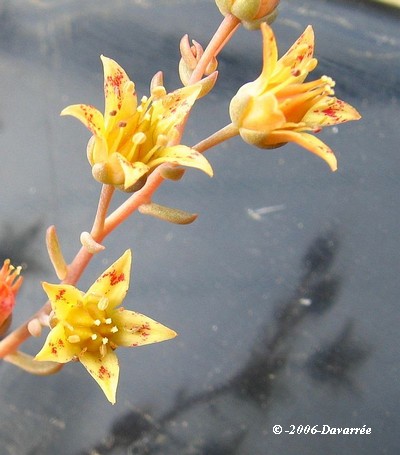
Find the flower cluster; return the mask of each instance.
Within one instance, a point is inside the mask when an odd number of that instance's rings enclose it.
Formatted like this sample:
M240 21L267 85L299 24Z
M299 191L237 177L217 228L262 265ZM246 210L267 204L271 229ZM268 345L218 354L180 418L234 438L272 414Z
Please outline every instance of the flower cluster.
M263 149L276 148L290 142L296 143L325 160L333 171L337 169L337 160L332 150L314 135L324 127L359 119L360 115L352 106L334 96L335 81L325 75L311 81L305 81L318 64L314 54L314 31L310 25L279 60L276 39L269 25L275 18L279 0L215 0L225 18L206 47L185 35L180 42L181 59L178 68L183 87L169 93L164 86L162 73L156 73L150 84L150 95L138 99L134 83L120 65L111 59L101 55L104 73L104 114L88 103L67 106L60 114L73 116L82 122L92 134L87 146L87 155L94 179L103 184L92 229L81 234L82 247L69 265L65 262L54 225L48 229L46 239L48 252L61 284L42 283L49 300L28 322L0 342L0 357L34 374L50 374L69 361L79 361L99 385L111 403L115 403L120 366L115 351L118 347L134 347L171 339L177 335L173 330L139 313L127 310L121 306L129 287L132 256L129 249L99 277L87 291L83 292L74 286L92 257L105 249L102 240L135 211L177 224L188 224L196 220L197 214L156 204L152 196L165 179L179 180L185 170L177 166L196 168L212 177L213 169L202 153L238 134L247 143ZM209 94L217 82L218 55L241 24L250 29L261 29L263 45L263 65L259 78L241 87L229 103L230 123L192 147L181 143L187 119L197 99ZM7 330L18 290L21 285L20 268L13 268L7 259L0 270L0 333ZM18 346L29 336L40 336L44 325L49 325L51 329L42 348L35 358L18 350ZM119 206L109 213L115 188L130 193Z

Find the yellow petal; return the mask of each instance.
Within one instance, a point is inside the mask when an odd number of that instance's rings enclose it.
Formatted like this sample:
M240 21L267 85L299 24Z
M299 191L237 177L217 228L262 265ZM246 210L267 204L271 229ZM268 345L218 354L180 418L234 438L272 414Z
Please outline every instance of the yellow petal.
M78 104L74 105L71 105L62 110L61 115L70 115L76 118L82 122L95 136L102 136L104 133L104 119L102 114L94 107L90 105Z
M109 158L103 161L96 163L92 166L92 174L95 179L100 182L105 184L114 185L122 185L125 179L124 172L118 159L118 153L113 153Z
M137 104L137 100L134 83L129 78L125 71L118 63L111 59L104 56L101 56L104 72L104 84L105 106L105 111L104 115L106 128L108 131L115 121L125 120L130 117L136 112Z
M102 389L108 400L114 405L116 401L116 392L118 384L119 374L119 368L118 359L115 353L109 350L103 358L99 355L87 351L79 355L79 360Z
M273 130L281 128L285 124L286 120L285 116L279 108L278 102L275 96L267 91L267 92L252 99L247 109L247 113L242 118L242 122L240 127L265 133L267 133Z
M44 282L43 281L42 285L51 303L52 308L56 315L57 319L62 320L66 319L73 308L75 308L81 304L83 300L83 293L72 285L62 284L57 285Z
M162 109L160 121L166 119L171 121L171 126L177 126L181 123L188 113L196 100L201 90L201 85L199 84L184 87L166 95L162 99Z
M337 160L332 150L319 139L312 135L307 133L290 131L280 130L271 133L267 138L264 145L272 145L281 144L287 142L294 142L315 154L325 160L333 172L337 170Z
M120 154L115 154L117 157L120 165L124 173L124 181L123 183L125 191L130 188L143 176L148 172L150 168L145 164L141 162L137 162L131 163L124 157Z
M91 294L108 297L109 301L109 308L112 309L122 302L128 290L129 286L131 263L132 258L131 251L129 249L103 273L89 289L85 295L85 297Z
M311 110L306 113L302 120L304 122L308 125L315 126L326 126L340 124L349 121L361 119L361 115L357 111L357 110L347 103L336 98L331 98L328 100L323 100L315 105Z
M309 68L314 52L314 35L313 28L309 25L302 34L284 55L280 58L276 69L279 71L286 67L291 69L292 74L296 74L298 72L306 72L303 78L304 79L309 71L310 71L315 67L316 61Z
M211 177L214 174L211 166L207 160L202 154L191 148L183 145L177 145L175 146L167 147L156 153L153 160L148 163L149 167L153 168L163 163L169 163L176 164L199 169L203 171Z
M118 309L113 312L112 318L119 330L113 337L113 342L120 346L132 347L161 342L173 338L177 335L176 332L146 316L132 311Z
M52 361L60 363L65 363L71 361L72 358L78 355L81 349L78 344L72 344L67 341L63 325L59 323L51 330L47 337L45 344L38 354L36 355L35 360L42 361Z
M87 157L89 162L92 166L97 163L105 162L108 158L108 147L107 142L103 136L99 136L93 135L89 140L87 146Z
M257 80L265 87L277 63L278 55L277 45L274 34L270 26L263 22L260 27L262 33L263 49L263 66L261 74Z

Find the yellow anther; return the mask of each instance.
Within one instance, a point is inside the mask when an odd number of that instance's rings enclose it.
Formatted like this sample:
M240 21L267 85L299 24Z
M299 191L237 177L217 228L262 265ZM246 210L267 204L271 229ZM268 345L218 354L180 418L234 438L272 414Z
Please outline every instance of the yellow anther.
M145 142L147 138L146 134L142 132L138 132L134 134L132 138L132 142L139 145Z
M109 341L107 337L103 337L102 341L103 345L106 345L108 342Z
M91 337L91 338L94 342L98 337L98 335L96 334L92 334Z
M118 332L118 328L119 327L115 326L111 328L111 333L117 333Z
M101 321L99 319L95 319L97 320L94 320L93 324L97 326L100 326L101 325Z
M112 319L111 318L107 318L106 320L105 318L105 323L108 325L112 323Z

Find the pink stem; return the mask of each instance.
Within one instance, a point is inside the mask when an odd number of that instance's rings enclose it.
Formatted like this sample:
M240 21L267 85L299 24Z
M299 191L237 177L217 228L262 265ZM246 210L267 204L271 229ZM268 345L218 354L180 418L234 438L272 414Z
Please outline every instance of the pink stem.
M231 37L234 32L240 24L240 20L230 14L228 14L221 23L219 27L206 48L191 76L188 85L194 84L195 83L202 79L208 65L214 56L217 56L224 45Z

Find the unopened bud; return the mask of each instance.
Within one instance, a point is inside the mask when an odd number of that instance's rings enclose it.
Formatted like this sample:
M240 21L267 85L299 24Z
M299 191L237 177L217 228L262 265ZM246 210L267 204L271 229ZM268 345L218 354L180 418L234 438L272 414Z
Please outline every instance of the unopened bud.
M223 15L231 14L239 19L246 28L251 29L259 28L260 24L263 22L271 23L276 17L276 10L280 0L216 0L217 6Z
M191 46L189 42L188 35L186 35L181 39L180 46L180 50L182 57L179 63L179 75L184 86L188 85L192 74L204 52L203 48L197 41L193 40ZM215 72L218 66L217 58L213 57L209 64L208 64L204 73L207 76L212 76L205 84L209 84L205 89L201 91L199 97L201 97L208 93L214 85L217 75ZM210 88L209 81L213 81Z

